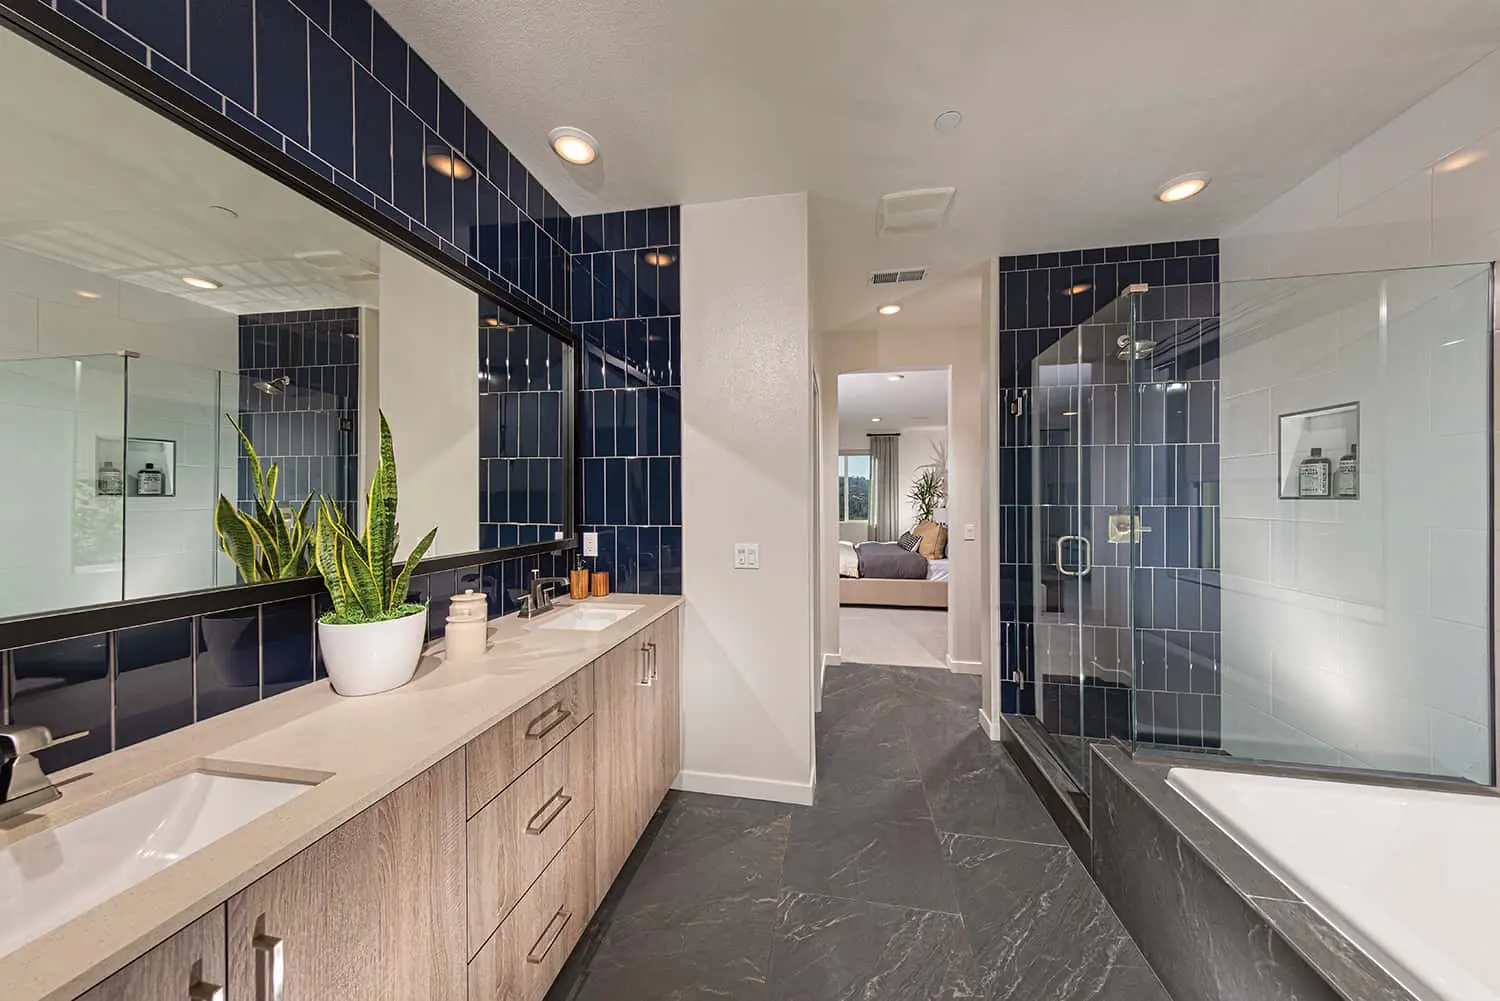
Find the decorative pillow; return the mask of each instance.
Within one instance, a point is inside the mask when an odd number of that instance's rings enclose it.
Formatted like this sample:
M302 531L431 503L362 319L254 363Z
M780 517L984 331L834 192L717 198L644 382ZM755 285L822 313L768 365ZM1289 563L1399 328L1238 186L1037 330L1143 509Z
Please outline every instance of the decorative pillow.
M917 535L921 541L917 550L919 554L929 559L944 559L946 554L947 530L944 526L932 521L924 521L913 530L913 534Z
M900 548L908 552L916 552L921 542L921 537L911 532L906 532L901 535L898 541Z

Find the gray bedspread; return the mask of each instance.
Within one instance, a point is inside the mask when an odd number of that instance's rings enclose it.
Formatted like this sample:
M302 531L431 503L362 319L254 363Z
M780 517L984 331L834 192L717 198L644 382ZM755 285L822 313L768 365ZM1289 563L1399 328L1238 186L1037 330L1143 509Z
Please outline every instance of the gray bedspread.
M928 577L929 561L918 553L905 551L896 543L884 543L868 542L855 547L859 560L859 578L924 580Z

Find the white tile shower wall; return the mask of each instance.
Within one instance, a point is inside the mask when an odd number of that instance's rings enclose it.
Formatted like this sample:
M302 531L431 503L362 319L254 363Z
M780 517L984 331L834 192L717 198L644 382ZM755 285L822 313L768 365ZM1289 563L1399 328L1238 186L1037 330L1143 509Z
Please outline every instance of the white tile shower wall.
M1223 284L1223 740L1233 754L1489 779L1487 460L1488 395L1484 383L1490 285L1487 269L1471 268L1298 280L1294 297L1286 281ZM1361 496L1355 501L1304 501L1279 499L1277 415L1346 401L1360 402Z

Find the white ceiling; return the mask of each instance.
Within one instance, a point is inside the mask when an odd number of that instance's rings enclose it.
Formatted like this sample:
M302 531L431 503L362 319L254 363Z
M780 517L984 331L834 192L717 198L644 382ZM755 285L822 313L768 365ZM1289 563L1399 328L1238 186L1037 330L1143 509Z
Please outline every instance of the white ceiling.
M811 193L814 300L823 329L867 328L883 295L866 281L877 268L928 265L933 286L993 255L1218 235L1500 44L1500 14L1494 0L954 0L939 4L876 0L375 0L375 4L573 214L800 191ZM882 192L945 185L959 190L947 228L939 234L879 239L875 232L875 202ZM979 315L977 295L912 295L896 324L973 324ZM561 123L584 128L601 140L601 156L591 167L568 167L548 152L546 133ZM1151 197L1162 181L1195 169L1214 174L1209 190L1192 202L1163 207ZM932 119L948 107L965 115L956 133L937 134Z
M841 438L872 433L892 433L918 428L943 427L947 425L949 381L949 371L945 368L936 370L843 374L838 377L838 407ZM904 378L894 382L889 379L892 374L901 374ZM871 422L871 417L881 417L880 423Z
M376 304L378 239L102 83L9 32L0 32L0 233L0 243L114 279L238 314ZM222 282L218 291L195 291L180 281L188 273ZM209 207L223 205L239 213L238 219Z

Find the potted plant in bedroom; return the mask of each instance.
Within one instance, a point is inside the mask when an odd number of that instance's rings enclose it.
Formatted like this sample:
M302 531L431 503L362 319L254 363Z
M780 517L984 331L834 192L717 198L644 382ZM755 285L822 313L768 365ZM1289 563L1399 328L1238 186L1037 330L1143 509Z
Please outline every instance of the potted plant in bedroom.
M406 601L410 578L435 537L435 527L415 545L398 573L393 563L399 543L397 474L389 426L382 412L380 416L380 458L367 496L364 532L356 535L339 508L323 497L318 510L314 557L334 605L318 622L318 642L334 691L347 696L370 695L402 686L414 677L420 658L427 617L425 604Z

